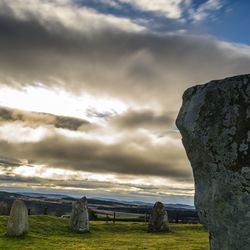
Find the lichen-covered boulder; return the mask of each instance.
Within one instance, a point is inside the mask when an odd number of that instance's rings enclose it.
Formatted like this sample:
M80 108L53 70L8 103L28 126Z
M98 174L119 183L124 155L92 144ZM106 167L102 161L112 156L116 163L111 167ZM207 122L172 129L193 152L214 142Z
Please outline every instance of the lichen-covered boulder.
M151 232L165 232L169 231L168 215L163 203L159 202L156 202L152 210L151 215L148 226L148 231Z
M27 208L25 204L22 200L18 199L16 200L15 200L11 208L7 226L7 236L21 236L28 232L29 228L28 217L28 212Z
M89 223L89 219L88 206L86 197L83 197L83 198L73 203L72 208L72 212L70 218L70 229L74 232L82 233L87 232L89 232L89 227L90 229Z
M210 245L213 250L250 250L250 75L243 75L210 82L204 85L195 86L186 90L183 96L183 103L177 119L176 124L182 135L182 140L193 169L195 184L195 203L201 222L207 226L210 234Z

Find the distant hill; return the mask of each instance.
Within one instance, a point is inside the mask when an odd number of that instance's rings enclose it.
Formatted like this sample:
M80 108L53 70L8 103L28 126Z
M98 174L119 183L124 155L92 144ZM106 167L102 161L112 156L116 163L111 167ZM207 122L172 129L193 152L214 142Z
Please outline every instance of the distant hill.
M17 192L17 194L18 194L31 197L42 198L56 199L60 199L71 198L73 197L67 196L69 195L55 194L49 194L41 193L25 192Z
M190 205L182 204L165 204L166 208L170 208L169 209L171 208L176 209L177 208L182 209L195 210L195 207Z
M24 197L24 195L16 193L7 192L3 191L0 191L0 199L1 199L5 200L3 199L15 198Z
M109 198L93 197L95 198L88 198L89 203L93 204L120 205L132 205L145 206L152 207L154 203L139 201L128 201L120 200ZM18 195L22 195L26 196L39 198L56 199L60 199L72 201L73 201L77 199L73 197L68 195L56 194L35 193L32 192L17 192ZM185 209L194 210L195 208L194 206L183 204L165 204L165 207L171 209Z
M15 198L21 198L26 204L31 215L39 215L43 214L61 216L70 214L72 210L72 202L76 200L77 198L61 194L51 194L27 192L20 192L16 193L2 192L0 190L0 200L6 203L9 210ZM140 201L120 201L115 199L103 198L88 198L89 210L92 215L92 219L105 220L107 216L111 216L116 212L116 219L124 221L144 221L146 216L150 214L152 209L153 203L149 203ZM197 213L193 206L182 204L165 204L168 214L169 219L171 222L178 220L182 222L196 223L199 221Z

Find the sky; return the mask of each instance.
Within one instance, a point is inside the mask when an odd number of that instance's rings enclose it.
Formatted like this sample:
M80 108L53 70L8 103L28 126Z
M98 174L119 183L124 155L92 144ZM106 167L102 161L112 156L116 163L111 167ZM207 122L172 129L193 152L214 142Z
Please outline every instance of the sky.
M180 203L193 204L194 187L192 171L181 142L181 136L175 125L175 120L181 105L183 92L190 86L235 75L249 73L250 59L250 36L247 31L250 22L248 12L250 1L218 0L10 0L0 0L0 178L0 190L57 193L62 193L78 196L117 198L121 200L162 201L168 203Z

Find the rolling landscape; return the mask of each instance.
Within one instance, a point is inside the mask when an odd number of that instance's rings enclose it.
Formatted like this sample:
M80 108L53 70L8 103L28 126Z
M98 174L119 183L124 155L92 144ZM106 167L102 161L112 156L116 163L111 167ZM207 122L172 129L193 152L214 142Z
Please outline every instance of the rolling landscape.
M0 210L0 214L4 214L8 215L12 204L16 198L24 200L27 206L30 215L48 215L60 217L65 216L65 217L70 215L72 208L72 203L78 199L65 195L34 193L16 193L0 192ZM106 200L95 198L88 198L88 207L92 216L91 220L105 220L113 221L114 212L116 221L131 221L144 222L148 220L154 203L137 202L129 202L114 200L115 199ZM198 223L199 221L197 213L193 206L181 204L165 204L168 213L169 221L174 223L178 222L183 223ZM4 211L1 211L4 203L5 205Z
M73 249L99 250L110 249L118 250L127 249L192 249L209 249L208 244L208 233L199 222L197 214L192 206L181 204L165 204L168 213L171 231L167 233L154 234L147 232L147 225L153 204L141 202L124 202L113 200L88 199L90 219L90 224L91 232L84 235L70 232L69 227L69 217L72 207L72 202L78 199L66 195L33 193L18 193L0 192L0 249L20 249L21 244L23 249L30 249L31 243L34 249ZM16 199L20 199L24 200L28 208L30 214L29 219L31 229L28 235L20 238L16 237L11 239L6 237L5 233L9 211L12 203Z

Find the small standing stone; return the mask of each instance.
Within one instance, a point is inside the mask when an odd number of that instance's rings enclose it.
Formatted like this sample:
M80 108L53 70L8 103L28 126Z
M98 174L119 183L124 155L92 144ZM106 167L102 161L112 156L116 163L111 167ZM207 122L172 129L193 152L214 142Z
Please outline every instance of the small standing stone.
M29 228L28 217L28 212L27 208L25 204L22 200L18 199L14 201L14 202L11 209L9 218L7 226L7 236L21 236L28 232Z
M70 229L74 232L82 233L87 232L89 232L89 219L88 206L86 197L84 197L79 200L73 203L71 216L70 219Z
M165 208L163 203L159 202L156 202L152 210L151 217L149 221L148 227L148 231L151 232L165 232L169 231L168 217L167 212Z

